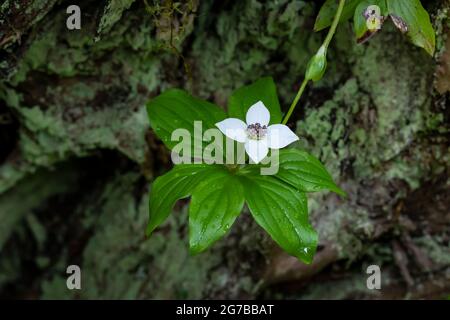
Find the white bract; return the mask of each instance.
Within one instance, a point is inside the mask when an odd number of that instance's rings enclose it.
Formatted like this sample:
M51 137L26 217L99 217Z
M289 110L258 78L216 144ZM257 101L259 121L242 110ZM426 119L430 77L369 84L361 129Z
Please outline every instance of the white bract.
M286 125L280 124L269 125L270 117L270 113L261 100L250 107L246 115L246 122L236 118L229 118L215 124L220 131L229 138L244 144L246 152L254 163L258 163L267 156L269 149L280 149L299 139Z

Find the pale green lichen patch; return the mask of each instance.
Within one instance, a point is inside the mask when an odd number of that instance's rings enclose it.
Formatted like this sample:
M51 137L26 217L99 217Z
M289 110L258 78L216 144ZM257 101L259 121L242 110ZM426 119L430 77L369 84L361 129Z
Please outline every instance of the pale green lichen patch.
M187 233L185 228L187 217L186 210L174 213L162 227L151 238L146 239L143 231L147 222L148 197L134 199L133 192L141 177L137 174L130 173L118 175L106 184L101 194L86 200L76 210L75 214L79 216L84 229L95 229L95 234L89 239L83 252L81 268L83 272L83 290L77 293L78 298L136 299L150 296L157 299L181 299L192 298L197 299L206 298L208 293L214 290L223 290L235 280L226 277L229 273L221 267L223 263L219 253L222 249L220 243L216 248L197 256L189 256ZM53 266L55 275L42 282L43 298L71 298L75 293L64 289L66 280L63 276L65 267L64 258L69 264L71 258L65 253L60 258L62 263ZM236 281L236 294L243 290L251 291L255 284L249 279L245 281ZM234 265L246 264L238 258L227 263ZM91 206L90 202L101 204L100 206ZM240 244L252 248L253 244ZM210 271L217 268L217 272Z
M135 0L109 0L104 8L102 16L97 29L97 33L100 35L103 33L108 32L116 22L118 22L122 16L123 12L128 9L132 5Z
M351 161L356 176L362 178L373 176L373 172L378 171L384 166L393 167L403 152L415 141L419 141L421 132L427 131L426 119L430 111L431 101L427 100L429 84L423 74L428 74L432 65L426 56L412 50L408 55L398 53L404 51L403 47L409 45L405 42L393 40L394 35L386 32L373 40L356 58L353 69L354 78L350 79L338 88L333 98L316 110L307 110L306 119L298 123L300 134L315 141L317 153L334 168L332 172L338 171L344 159ZM422 60L421 69L417 67L417 60ZM393 53L385 53L387 46ZM397 66L394 70L390 67L393 63ZM414 172L408 173L420 179ZM360 52L358 47L354 52Z
M16 293L49 298L255 298L264 286L264 269L271 264L274 244L244 211L228 235L206 252L194 257L189 256L186 201L177 205L169 219L148 239L143 238L148 212L147 185L140 171L150 171L152 176L168 169L167 150L150 134L145 105L149 98L170 87L190 88L193 94L225 106L232 91L263 76L272 75L277 84L282 110L286 111L302 79L308 59L319 48L324 33L311 33L315 5L313 1L237 1L233 2L185 1L176 13L168 6L146 8L143 1L121 0L101 3L84 1L83 13L82 30L71 32L65 26L66 13L63 7L43 7L44 1L35 1L28 10L42 10L24 28L26 35L5 50L6 59L1 62L0 101L18 121L16 147L0 167L0 245L4 249L0 261L0 290L18 282ZM410 231L398 221L409 219L420 228L410 235L414 244L428 255L437 269L449 265L445 234L423 234L415 215L419 209L414 204L404 209L404 203L423 190L425 184L445 175L449 162L446 99L433 93L432 82L435 62L388 26L365 46L355 45L349 24L341 24L328 52L329 66L323 80L308 87L292 119L301 140L295 147L303 148L322 160L337 182L349 195L346 199L324 192L311 195L309 205L311 220L319 232L321 245L330 246L337 252L322 275L342 275L343 280L310 281L306 288L303 283L293 297L326 298L346 298L356 293L365 297L375 297L365 287L364 267L371 262L396 270L390 239L399 239ZM65 270L68 264L80 264L82 271L82 292L67 291ZM445 13L437 13L438 50L443 53L445 41ZM94 153L101 159L90 168L72 166L73 159L90 159ZM0 6L1 13L17 8L18 1L6 1ZM58 167L58 163L66 163L69 167L56 170L50 178L40 169ZM101 176L94 173L109 164L114 168ZM394 272L382 285L395 281L400 276ZM268 296L282 298L287 294L281 290ZM32 276L24 260L32 264ZM22 278L30 273L30 283ZM150 152L145 138L152 142ZM84 182L77 179L89 175Z
M367 249L366 242L370 241L379 226L374 225L371 217L379 214L388 215L394 210L393 206L411 191L419 187L424 179L428 179L431 174L440 174L449 162L438 150L442 150L442 140L429 141L423 139L427 132L440 124L434 124L430 117L437 117L437 121L443 118L432 110L432 104L429 98L430 82L426 76L432 69L432 61L419 50L403 49L410 46L407 42L397 39L398 35L385 31L363 48L354 45L347 48L354 58L352 70L353 77L338 85L333 97L317 108L306 109L305 119L297 122L298 134L302 138L299 145L323 160L327 168L344 189L350 193L349 198L338 202L334 196L314 196L310 204L311 215L322 217L316 224L323 240L332 242L341 257L352 259L360 257ZM398 188L394 194L388 194L389 184L405 181L409 188ZM355 194L363 185L371 186L372 191ZM330 215L323 215L325 209Z

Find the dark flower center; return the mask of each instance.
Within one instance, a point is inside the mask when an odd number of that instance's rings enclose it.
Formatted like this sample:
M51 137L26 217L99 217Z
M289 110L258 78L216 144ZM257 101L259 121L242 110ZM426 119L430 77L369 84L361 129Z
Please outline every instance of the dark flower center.
M261 125L260 123L256 123L254 124L248 125L247 130L247 134L250 139L257 140L264 138L267 132L267 127L266 125L262 126Z

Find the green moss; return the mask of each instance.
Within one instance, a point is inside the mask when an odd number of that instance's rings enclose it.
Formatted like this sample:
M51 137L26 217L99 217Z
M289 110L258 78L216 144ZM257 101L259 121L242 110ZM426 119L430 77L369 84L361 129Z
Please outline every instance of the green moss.
M211 9L211 4L204 4L200 9L198 20L197 36L193 44L192 54L196 61L196 70L201 74L201 80L195 84L195 90L200 96L207 97L213 92L218 100L222 103L232 90L266 75L274 76L279 81L278 87L281 91L280 96L283 102L288 101L294 93L289 89L298 82L306 65L309 54L319 47L319 36L310 34L306 28L307 17L312 14L312 5L301 2L284 1L262 3L255 1L245 1L236 3L229 10L225 11L216 19L212 20L208 13ZM276 58L282 55L287 55L290 60L279 63Z
M445 246L446 241L444 237L425 235L424 236L414 239L415 244L422 249L433 262L438 265L444 267L450 265L450 249L447 244Z
M428 94L429 80L423 74L429 74L432 66L432 60L420 51L416 50L397 34L384 29L382 34L371 40L364 50L350 48L349 54L355 56L352 73L355 77L346 81L335 91L333 99L316 109L307 110L305 121L298 122L299 134L314 142L314 153L326 161L331 172L337 173L343 160L354 159L352 164L356 177L360 179L379 176L382 166L399 173L403 171L405 180L409 181L414 189L424 170L420 165L416 168L421 172L406 172L402 170L403 162L401 154L426 129L425 120L429 117L431 104L426 98ZM305 143L305 147L311 149L310 143ZM390 66L396 65L395 70Z
M135 0L118 0L113 1L111 0L107 2L105 7L100 21L97 30L97 34L101 34L109 31L115 23L119 21L122 16L123 12L129 8Z
M61 262L54 266L51 277L42 282L43 298L69 298L75 295L80 298L132 299L149 297L159 299L195 299L206 298L211 290L228 290L234 276L222 262L222 247L231 241L223 240L206 252L196 256L189 255L187 234L186 230L187 218L186 210L174 213L162 227L149 239L145 239L144 232L147 221L148 197L136 199L132 194L140 177L137 173L119 174L107 184L100 195L91 198L91 202L101 204L100 207L92 205L87 201L78 207L76 214L80 216L83 228L90 229L95 228L95 233L89 240L83 252L81 268L82 274L82 290L75 292L64 290L66 279L64 275L71 258L65 254L60 255ZM236 295L241 291L251 291L254 287L254 281L245 276L234 284ZM230 264L237 266L246 263L236 258L233 262L230 252ZM241 244L242 249L247 246L253 250L257 247L254 243ZM249 261L248 270L252 269Z
M337 279L326 285L313 285L306 289L300 298L307 300L326 299L337 300L350 299L353 297L358 295L363 296L367 299L371 297L375 299L383 297L378 290L370 290L366 288L367 274L361 270L360 274L353 274L343 279Z
M32 173L72 158L85 157L101 149L116 150L141 166L148 157L157 162L156 156L149 155L144 137L149 126L144 105L148 98L169 87L178 86L191 87L194 94L224 105L231 91L264 75L274 75L284 111L292 99L310 56L319 46L325 33L311 33L314 2L281 0L276 2L244 1L222 3L202 2L198 13L184 7L182 12L171 16L164 11L145 12L142 1L109 1L100 9L93 3L85 8L96 19L82 20L82 30L70 33L66 28L64 10L51 12L46 20L31 22L24 55L17 60L1 62L1 68L9 71L17 63L17 69L0 82L0 98L19 120L17 155L0 166L0 215L3 219L0 243L4 243L13 232L41 248L49 238L43 223L30 214L53 194L60 192L70 195L72 185L70 177L36 182ZM430 95L434 61L392 29L386 28L366 45L356 45L347 24L342 24L329 51L329 68L323 80L309 87L299 106L303 118L297 124L297 131L303 140L295 146L306 149L323 161L335 179L350 194L346 200L325 192L311 195L309 205L312 221L319 231L321 242L336 247L340 258L349 264L362 258L392 263L392 253L387 245L372 242L379 229L375 217L389 217L398 203L425 180L443 173L450 160L443 137L438 136L445 132L443 111L434 111ZM34 286L39 287L44 298L164 298L255 297L260 289L261 277L258 268L265 269L264 255L270 261L272 242L245 214L236 222L230 235L199 256L188 256L186 205L176 211L151 238L146 240L143 234L147 220L147 190L142 189L139 172L129 169L98 183L98 191L80 197L80 202L70 206L81 225L72 226L82 230L74 242L83 246L75 257L65 242L58 257L51 259L41 249L30 258L46 275L35 279ZM305 291L304 297L344 297L355 288L362 293L365 281L356 276L336 282L334 291L315 284ZM0 259L0 287L20 277L21 257L10 252L5 259ZM418 245L428 250L434 261L445 264L448 256L439 237L417 239ZM82 269L82 291L69 291L66 287L65 268L79 262ZM183 55L192 72L193 80L190 86L181 56L175 53L169 41L170 24L175 26L174 45ZM438 43L443 43L445 28L438 29ZM11 8L13 1L6 1L0 9ZM83 175L82 171L68 169L67 173ZM34 8L43 8L40 0Z
M152 31L151 19L144 19L146 13L142 12L140 25L134 22L138 18L134 16L114 28L97 43L93 41L94 34L93 27L87 21L80 32L67 32L64 21L65 15L55 16L55 21L48 25L45 32L36 37L9 83L0 84L0 95L10 108L14 108L21 119L23 127L20 134L20 148L26 169L19 167L1 168L0 175L12 177L0 182L0 190L5 190L26 173L32 171L34 166L50 166L73 155L83 156L98 148L116 149L137 162L142 163L145 158L146 147L144 138L148 123L145 107L146 97L142 92L149 92L159 85L159 60L152 58L151 54L157 47L156 42L149 36ZM39 95L29 92L26 83L39 83L43 78L46 82L53 77L58 77L59 81L50 81L51 85L39 89ZM25 100L25 95L31 94L33 98ZM13 89L20 86L25 89L19 90Z
M0 194L0 219L2 222L0 225L0 250L13 231L17 224L36 207L44 200L53 195L68 192L74 189L75 181L77 173L69 170L57 173L44 171L41 170L36 174L23 181L19 184L7 192ZM34 223L32 215L28 219L28 223L33 226L31 230L34 234L36 240L42 244L45 234L41 226Z
M431 173L442 172L448 162L438 153L432 169L429 164L429 155L440 149L439 143L423 140L423 136L431 129L429 117L443 118L432 111L431 101L427 99L430 88L430 80L424 75L431 74L433 61L422 52L414 48L398 34L389 30L383 30L383 33L374 38L364 47L353 44L344 48L338 47L333 50L347 50L344 54L352 56L352 77L337 85L332 98L316 108L305 108L305 119L297 122L297 132L302 139L298 146L307 150L322 160L336 181L350 193L350 198L338 200L333 195L314 195L309 204L311 217L321 217L317 225L320 235L321 241L332 244L338 251L340 257L352 260L361 257L367 250L367 245L376 232L376 227L370 215L381 214L389 215L393 209L393 204L407 195L409 190L418 188L423 180L429 178ZM386 194L386 186L397 181L405 181L410 188L397 188L395 194ZM373 189L370 193L358 193L359 204L351 194L361 189L361 183Z

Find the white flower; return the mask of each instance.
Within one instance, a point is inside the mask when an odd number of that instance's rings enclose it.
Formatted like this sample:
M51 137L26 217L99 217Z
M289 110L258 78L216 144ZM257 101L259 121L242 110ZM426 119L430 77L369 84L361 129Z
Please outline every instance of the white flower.
M245 143L245 149L250 158L254 163L258 163L267 156L269 149L280 149L299 139L286 125L280 124L276 124L268 126L270 119L270 113L261 100L250 107L246 115L246 122L236 118L229 118L215 124L220 131L229 138L241 143Z

